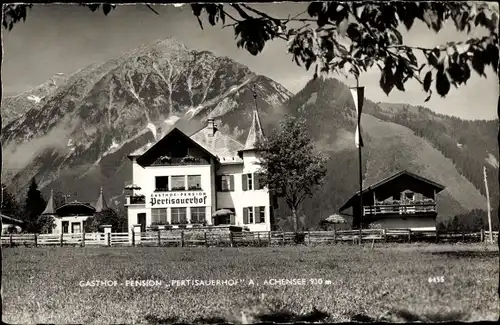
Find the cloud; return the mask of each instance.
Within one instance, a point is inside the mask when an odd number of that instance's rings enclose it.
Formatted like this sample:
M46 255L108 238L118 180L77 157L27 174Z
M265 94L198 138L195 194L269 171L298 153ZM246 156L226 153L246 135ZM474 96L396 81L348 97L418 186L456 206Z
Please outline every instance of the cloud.
M78 124L76 121L62 121L45 135L37 138L35 138L26 143L19 144L12 142L8 143L3 149L2 172L6 177L11 176L23 169L40 154L47 149L55 149L64 154L68 149L68 141L72 132Z

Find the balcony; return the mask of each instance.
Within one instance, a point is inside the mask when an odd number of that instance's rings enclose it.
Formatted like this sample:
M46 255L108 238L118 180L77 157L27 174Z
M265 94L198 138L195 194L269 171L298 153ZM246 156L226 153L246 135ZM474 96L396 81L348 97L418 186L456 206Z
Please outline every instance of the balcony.
M144 204L146 203L144 195L136 195L134 196L127 196L125 205L139 205Z
M363 215L380 215L389 214L404 215L420 213L437 213L436 204L433 200L433 202L412 203L406 204L378 204L374 206L363 206Z
M205 159L197 157L190 156L182 157L184 158L173 157L163 156L159 158L151 165L156 166L168 166L189 165L206 165L210 163L205 160Z

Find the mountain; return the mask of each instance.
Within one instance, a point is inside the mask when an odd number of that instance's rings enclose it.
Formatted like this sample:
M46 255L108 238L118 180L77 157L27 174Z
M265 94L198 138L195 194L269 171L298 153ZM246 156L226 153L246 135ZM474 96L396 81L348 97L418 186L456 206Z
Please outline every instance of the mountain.
M31 90L12 96L2 98L2 117L3 125L6 125L15 119L20 117L29 110L39 108L43 106L46 99L57 87L66 81L67 77L64 73L57 73L44 83Z
M304 116L308 122L308 130L319 148L330 156L326 184L305 202L302 210L309 226L317 226L320 220L338 211L339 207L358 190L358 152L354 145L355 115L353 102L348 86L335 79L312 79L301 91L294 95L268 77L257 75L241 64L205 51L193 51L173 39L166 39L134 50L116 59L100 64L93 64L73 74L44 97L39 106L28 109L25 114L6 125L2 133L3 157L2 176L10 191L24 197L29 180L35 176L46 196L52 188L65 193L76 193L79 200L91 202L96 199L102 185L111 205L123 205L123 186L131 180L131 164L126 155L166 133L174 125L187 133L194 132L210 117L215 119L220 128L243 142L246 137L254 105L253 90L257 92L257 105L265 131L268 135L286 113ZM476 208L484 209L486 200L477 173L486 162L490 173L498 169L498 149L496 145L495 121L472 122L439 115L425 109L375 103L366 99L362 121L365 146L363 150L363 184L369 185L404 168L443 184L447 188L437 197L441 221ZM490 174L490 181L491 203L498 202L497 178ZM281 216L289 214L284 204L280 204ZM452 152L451 147L462 149Z
M456 117L438 114L425 107L405 104L378 103L369 107L365 112L380 119L403 125L415 132L415 134L425 139L438 149L448 158L452 160L461 175L465 176L482 194L486 195L483 173L483 166L486 167L489 184L490 197L499 198L499 185L497 178L499 165L498 160L499 155L497 137L499 124L499 120L464 120ZM491 205L496 209L499 204L498 200L494 200Z
M402 169L406 169L445 185L446 189L438 195L439 217L440 221L448 220L455 215L477 208L484 209L486 200L477 183L473 183L465 174L460 172L453 160L447 156L428 139L414 132L412 123L395 123L390 115L385 114L384 108L366 98L362 119L362 133L365 146L362 150L363 159L363 186L368 186ZM325 185L318 190L312 198L304 202L303 211L307 216L314 219L312 224L336 212L341 205L359 189L358 152L354 145L355 117L354 103L348 87L336 79L318 79L311 81L298 93L285 104L288 113L306 117L309 124L309 131L319 149L331 156L327 166L328 173ZM483 131L471 127L470 132L463 133L462 144L481 140L468 138L474 133ZM493 146L484 148L498 161L498 152ZM489 142L495 141L496 137L492 135L484 135L483 140ZM449 127L445 122L436 122L440 130ZM491 202L498 201L498 192L491 195ZM491 177L491 184L495 183L496 178ZM482 172L482 165L477 167ZM281 214L289 212L284 209ZM453 131L445 130L446 134Z
M245 66L225 57L219 57L209 52L191 50L174 39L168 38L134 50L114 60L100 64L93 64L75 73L44 98L39 107L29 108L23 116L6 125L2 133L3 150L4 154L2 176L13 192L24 195L26 184L35 176L45 194L52 187L68 193L77 192L79 200L87 201L94 200L101 185L114 203L119 202L125 182L131 179L131 165L126 155L149 142L154 141L154 135L147 126L153 123L159 138L174 125L188 132L195 130L210 117L220 121L220 126L240 136L251 124L251 112L254 106L253 92L254 86L258 97L258 106L263 116L274 115L273 111L291 97L291 93L279 84L264 76L256 75ZM225 125L220 119L234 111L238 111L238 123L234 126Z

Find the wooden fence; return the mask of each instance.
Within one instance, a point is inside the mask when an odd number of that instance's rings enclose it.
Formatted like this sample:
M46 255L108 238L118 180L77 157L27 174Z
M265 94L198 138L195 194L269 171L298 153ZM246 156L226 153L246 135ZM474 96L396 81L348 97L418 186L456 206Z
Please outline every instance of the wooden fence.
M361 237L361 242L399 242L403 243L424 241L429 242L483 242L489 240L489 233L484 231L473 233L454 233L418 232L407 229L367 229L362 231L356 230L328 231L307 231L298 236L292 232L245 232L215 233L208 231L183 231L167 230L151 231L140 233L92 233L70 234L20 234L2 235L1 240L2 246L12 247L17 246L134 246L177 246L181 247L196 246L216 247L221 246L278 246L304 244L309 245L328 245L340 243L359 243ZM493 232L494 241L498 241L498 232Z

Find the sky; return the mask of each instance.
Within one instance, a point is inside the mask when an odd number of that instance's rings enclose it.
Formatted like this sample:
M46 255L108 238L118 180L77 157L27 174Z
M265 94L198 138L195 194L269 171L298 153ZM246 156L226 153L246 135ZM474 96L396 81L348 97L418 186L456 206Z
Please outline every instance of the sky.
M12 31L2 30L2 36L4 56L2 64L3 92L9 95L23 92L43 83L56 73L64 73L69 75L94 62L104 62L118 57L140 46L173 36L190 48L197 50L208 50L219 56L226 56L247 66L256 73L270 77L294 93L299 92L312 77L314 71L308 71L292 62L292 56L287 54L285 42L280 40L269 42L258 56L251 55L246 50L237 48L232 28L211 27L205 19L205 29L201 29L189 6L154 5L157 15L143 5L120 5L106 17L101 11L93 13L89 9L76 5L48 4L35 6L28 13L27 22L17 24ZM393 90L388 97L379 87L379 69L375 68L360 76L360 86L365 86L366 97L376 102L405 103L426 106L438 113L456 116L467 119L496 119L499 90L498 77L490 67L486 72L488 78L481 78L474 71L466 87L453 88L445 98L441 98L435 91L430 101L424 104L426 95L417 81L408 83L405 92ZM450 22L439 34L429 31L423 23L416 23L411 30L401 29L406 44L424 47L436 46L451 40L467 40L468 35L458 33ZM278 17L285 17L305 11L307 3L259 3L256 7ZM351 86L355 86L355 80L333 75ZM485 31L475 30L470 34L485 35Z

